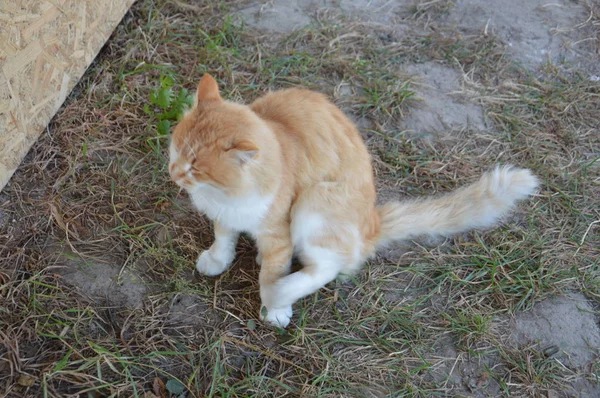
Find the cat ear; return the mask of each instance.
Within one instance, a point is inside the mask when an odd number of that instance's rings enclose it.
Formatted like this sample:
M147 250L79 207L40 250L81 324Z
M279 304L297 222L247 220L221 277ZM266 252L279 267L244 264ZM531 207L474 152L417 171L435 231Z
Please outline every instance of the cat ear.
M231 149L235 157L240 163L241 166L252 160L258 153L259 149L256 144L251 141L247 140L239 140Z
M205 74L200 81L198 86L197 93L197 102L210 101L223 101L219 93L219 89L218 84L214 78L210 74Z

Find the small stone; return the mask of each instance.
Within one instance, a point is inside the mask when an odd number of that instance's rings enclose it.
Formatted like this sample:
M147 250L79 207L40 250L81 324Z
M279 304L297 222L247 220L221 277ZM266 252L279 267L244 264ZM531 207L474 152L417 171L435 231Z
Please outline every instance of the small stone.
M21 386L28 387L32 386L35 382L36 378L30 375L20 375L17 381L17 383Z

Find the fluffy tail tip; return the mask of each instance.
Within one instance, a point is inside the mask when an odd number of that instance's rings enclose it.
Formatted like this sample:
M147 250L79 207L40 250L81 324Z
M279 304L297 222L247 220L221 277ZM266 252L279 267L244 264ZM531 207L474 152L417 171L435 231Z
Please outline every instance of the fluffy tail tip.
M508 198L514 201L524 199L535 192L539 185L539 179L528 169L517 168L509 165L507 166L498 166L485 177L489 190L497 196Z

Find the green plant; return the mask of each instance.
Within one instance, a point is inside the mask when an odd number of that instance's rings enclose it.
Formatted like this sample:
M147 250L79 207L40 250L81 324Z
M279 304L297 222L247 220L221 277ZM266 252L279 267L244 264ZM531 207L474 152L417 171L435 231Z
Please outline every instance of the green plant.
M159 77L160 85L151 91L149 97L149 103L144 105L144 112L151 117L156 124L157 129L159 136L164 136L169 134L172 121L180 120L184 112L189 106L193 104L193 96L189 94L188 90L184 88L177 90L172 89L175 83L174 78L168 74L164 74Z

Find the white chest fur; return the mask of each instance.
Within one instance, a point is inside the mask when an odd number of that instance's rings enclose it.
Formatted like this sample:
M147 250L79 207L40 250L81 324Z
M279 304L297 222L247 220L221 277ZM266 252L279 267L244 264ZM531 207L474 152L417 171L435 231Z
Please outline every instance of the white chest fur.
M225 195L220 191L209 186L196 190L191 196L192 202L199 211L207 215L211 220L219 222L222 225L233 230L243 232L247 232L254 235L256 234L272 202L272 198L266 198L257 194L250 195L243 198L232 198Z

